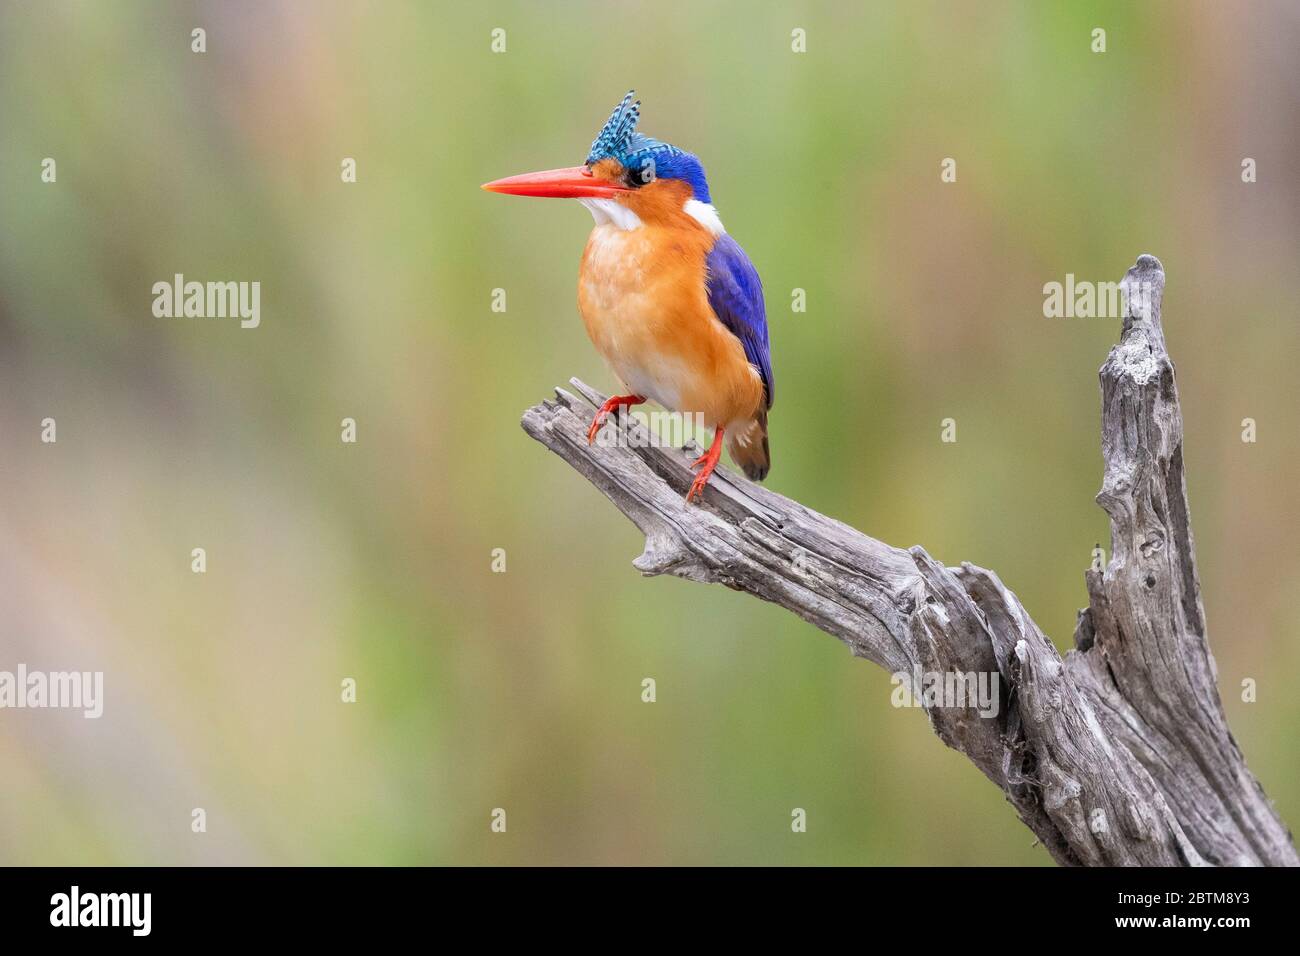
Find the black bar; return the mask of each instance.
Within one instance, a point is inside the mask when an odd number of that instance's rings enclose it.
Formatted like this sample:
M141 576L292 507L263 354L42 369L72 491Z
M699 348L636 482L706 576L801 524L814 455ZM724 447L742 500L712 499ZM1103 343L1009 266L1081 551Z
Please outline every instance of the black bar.
M612 931L611 943L672 930L708 935L724 926L733 941L785 930L820 933L839 925L865 941L933 939L928 934L992 942L1002 931L1071 941L1098 936L1152 941L1193 932L1220 942L1259 930L1278 932L1295 924L1295 871L1228 869L1111 870L1053 869L243 869L36 868L0 870L0 921L7 940L75 938L81 944L116 941L321 943L395 941L418 930L432 943L451 943L469 931L480 943L531 931L534 943ZM52 921L70 922L73 886L77 887L78 920L117 916L118 926L54 926ZM144 898L121 895L148 893L148 934L144 936ZM656 936L666 945L678 936Z

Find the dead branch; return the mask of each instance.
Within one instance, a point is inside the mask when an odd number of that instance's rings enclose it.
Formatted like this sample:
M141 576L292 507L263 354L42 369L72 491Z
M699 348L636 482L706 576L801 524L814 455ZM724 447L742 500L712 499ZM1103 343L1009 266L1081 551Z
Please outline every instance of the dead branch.
M1121 338L1101 369L1103 486L1097 500L1111 517L1111 558L1105 570L1085 573L1090 605L1079 614L1074 650L1062 657L994 572L968 564L946 568L920 547L897 549L730 472L717 471L700 507L684 505L694 450L654 447L636 420L624 422L626 442L588 445L585 432L602 395L580 382L524 413L523 428L599 488L647 537L644 552L632 563L646 576L667 573L698 582L719 583L780 605L843 641L855 653L895 673L987 673L997 675L1001 699L996 717L981 716L976 707L926 706L932 726L942 741L963 753L1005 794L1021 818L1060 863L1084 865L1300 865L1289 833L1247 767L1226 725L1206 633L1183 474L1182 424L1173 366L1165 349L1160 313L1164 274L1158 259L1144 254L1122 280L1127 303Z

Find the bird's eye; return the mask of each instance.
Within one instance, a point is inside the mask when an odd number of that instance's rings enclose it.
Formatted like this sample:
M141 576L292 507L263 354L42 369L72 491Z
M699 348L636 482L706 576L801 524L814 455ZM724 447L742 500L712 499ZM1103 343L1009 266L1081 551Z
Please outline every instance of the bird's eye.
M655 165L652 159L639 164L628 166L624 171L623 179L626 185L632 188L637 188L653 182L655 178Z

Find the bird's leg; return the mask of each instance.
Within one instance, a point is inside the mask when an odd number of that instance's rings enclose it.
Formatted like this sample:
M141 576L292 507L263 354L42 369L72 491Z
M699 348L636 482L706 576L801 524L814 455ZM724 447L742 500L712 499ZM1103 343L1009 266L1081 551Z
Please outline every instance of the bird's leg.
M600 429L611 412L622 406L630 406L640 404L646 401L644 397L632 394L633 395L614 396L606 400L599 408L592 422L587 436L589 445L593 443Z
M689 504L695 498L701 495L708 481L720 459L723 446L724 428L720 426L716 429L714 438L707 451L692 463L692 468L703 466L695 478L686 496L686 503Z

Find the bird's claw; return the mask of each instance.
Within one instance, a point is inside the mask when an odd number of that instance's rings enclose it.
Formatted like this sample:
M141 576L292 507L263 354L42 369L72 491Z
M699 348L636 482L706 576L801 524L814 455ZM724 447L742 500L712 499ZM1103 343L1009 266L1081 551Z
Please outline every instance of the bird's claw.
M638 395L624 395L622 396L613 396L606 400L598 409L587 434L588 445L594 443L595 439L601 428L611 413L621 407L626 407L643 403L645 399Z
M711 469L695 477L685 499L685 503L689 505L696 497L701 497L711 475L712 471Z
M702 467L701 471L695 476L684 501L689 505L695 499L701 497L720 459L722 448L723 429L719 427L716 431L713 441L708 450L691 464L691 470Z
M718 464L718 457L707 452L692 464L691 469L703 466L695 477L686 496L685 501L688 505L694 500L701 497Z

